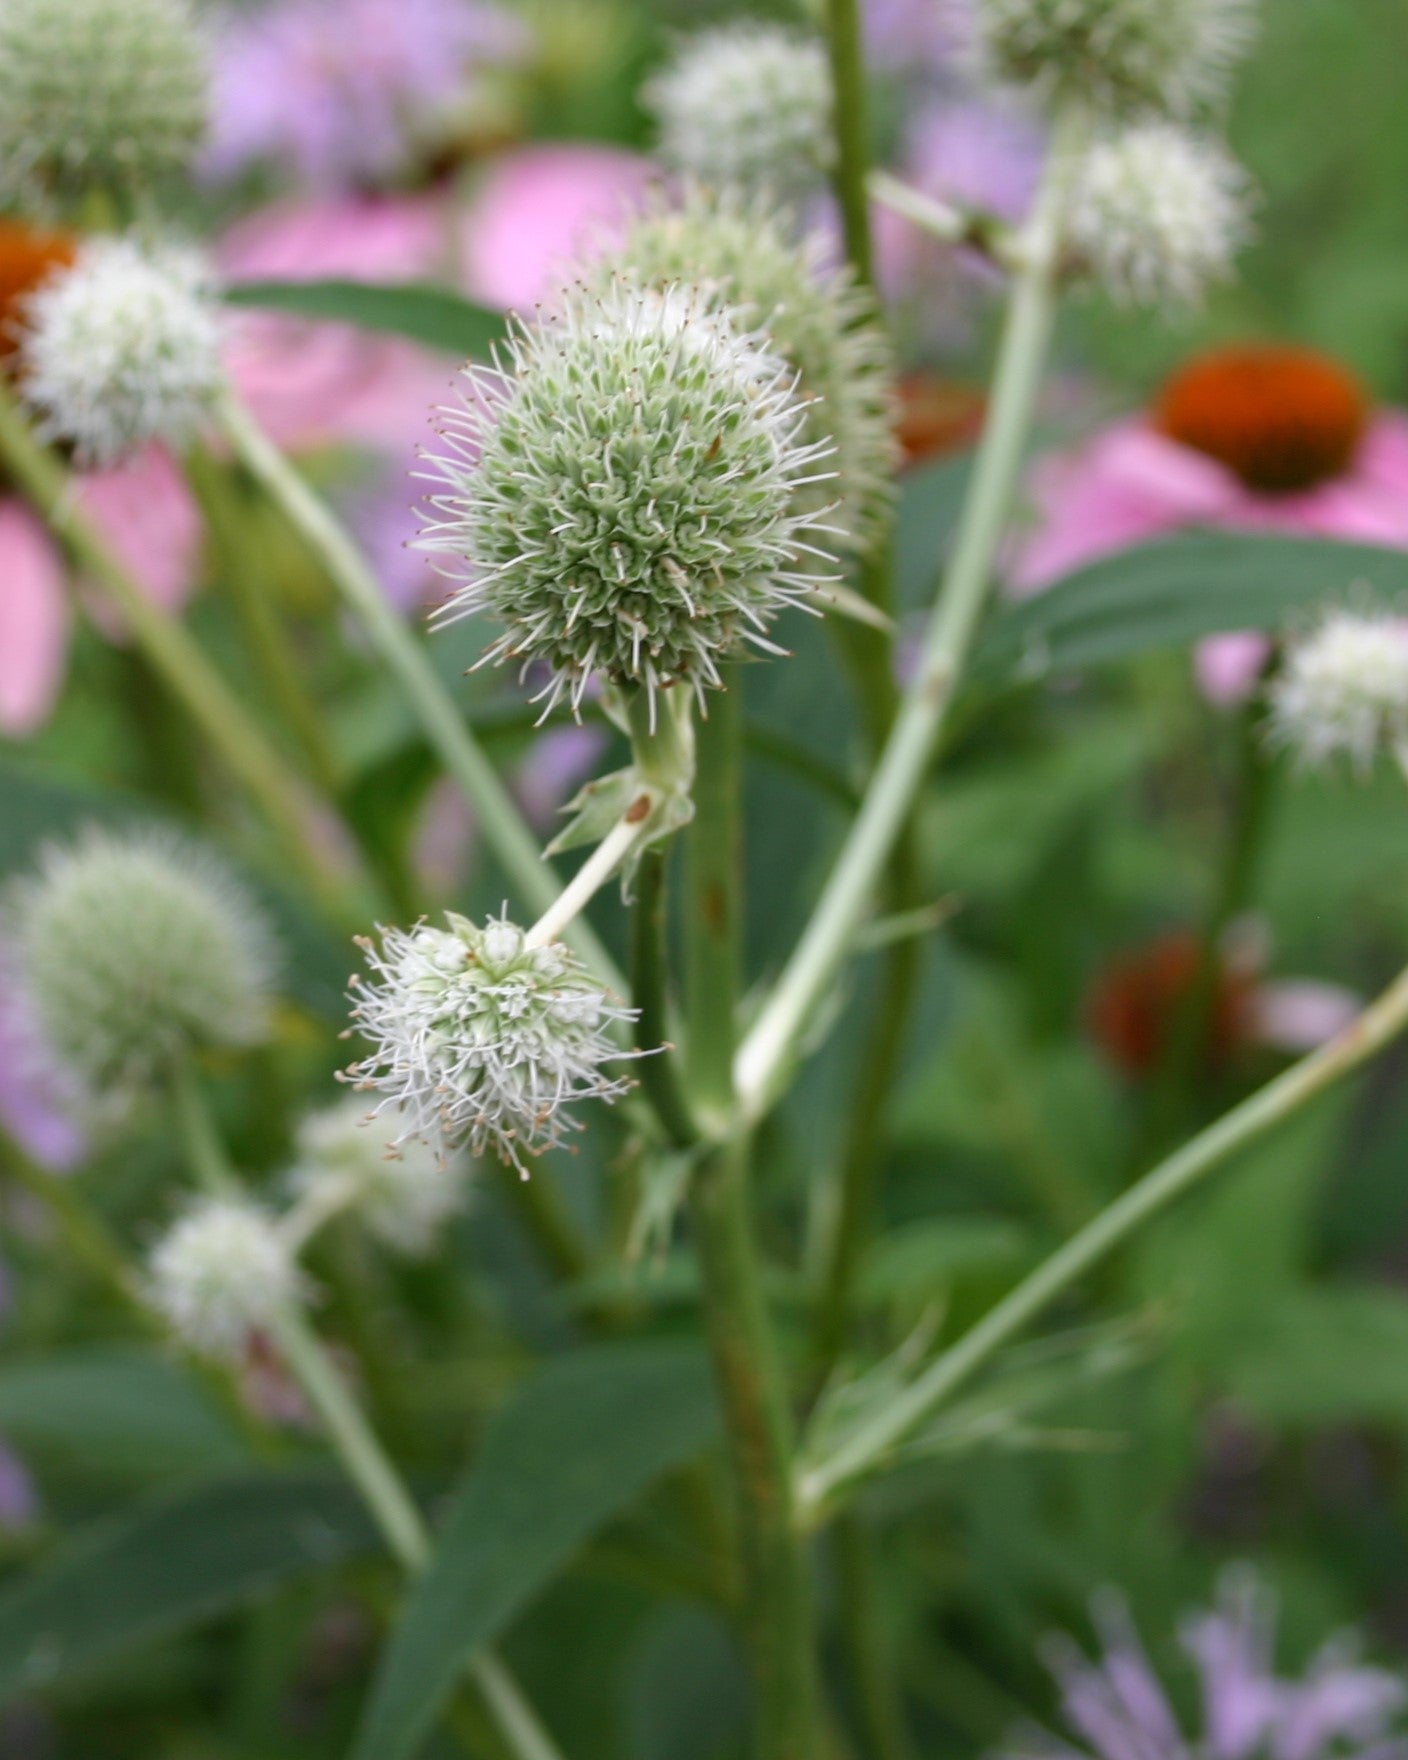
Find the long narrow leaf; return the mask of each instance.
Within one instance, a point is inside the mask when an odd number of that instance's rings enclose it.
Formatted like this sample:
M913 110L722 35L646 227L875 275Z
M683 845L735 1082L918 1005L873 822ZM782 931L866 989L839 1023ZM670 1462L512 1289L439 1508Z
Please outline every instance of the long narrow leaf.
M350 324L360 328L400 335L453 356L483 358L505 330L504 315L469 301L446 288L424 283L375 284L335 279L299 281L260 280L235 284L226 290L226 301L237 306L267 308L298 316Z

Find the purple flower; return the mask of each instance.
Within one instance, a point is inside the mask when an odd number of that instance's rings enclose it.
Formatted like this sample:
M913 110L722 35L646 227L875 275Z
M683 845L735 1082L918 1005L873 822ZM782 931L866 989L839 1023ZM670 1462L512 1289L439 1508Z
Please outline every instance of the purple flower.
M80 1098L49 1058L27 999L19 983L15 950L0 940L0 1126L35 1162L58 1172L72 1167L83 1156L84 1136L74 1118Z
M955 59L970 49L973 36L973 0L864 0L862 22L869 59L882 71L900 74L929 74L949 72Z
M1049 1659L1061 1689L1064 1718L1079 1746L1037 1730L1018 1736L1000 1760L1186 1760L1193 1754L1201 1760L1408 1760L1408 1740L1393 1728L1407 1695L1399 1678L1361 1663L1352 1637L1335 1640L1318 1652L1303 1679L1287 1680L1273 1672L1274 1602L1248 1569L1225 1575L1214 1610L1186 1620L1180 1637L1197 1670L1201 1703L1200 1725L1191 1737L1185 1733L1118 1596L1099 1596L1093 1610L1104 1653L1093 1662L1068 1638L1053 1642Z
M279 0L253 11L228 14L214 56L213 124L205 169L214 176L229 176L261 161L289 162L308 184L338 190L398 175L413 155L416 128L459 96L473 67L509 63L526 53L527 36L522 24L500 8L473 0Z
M23 1529L34 1521L38 1513L38 1501L29 1472L21 1460L4 1441L0 1439L0 1531Z

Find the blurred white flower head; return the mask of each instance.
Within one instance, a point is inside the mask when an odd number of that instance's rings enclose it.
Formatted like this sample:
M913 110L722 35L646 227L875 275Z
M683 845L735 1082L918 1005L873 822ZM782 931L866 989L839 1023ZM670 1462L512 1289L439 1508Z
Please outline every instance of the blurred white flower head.
M152 1304L190 1350L224 1360L242 1356L252 1334L265 1329L281 1307L300 1301L305 1289L291 1252L272 1217L248 1199L205 1199L177 1221L157 1244L149 1261L149 1296Z
M1366 771L1381 750L1402 750L1408 740L1408 622L1385 611L1335 610L1328 612L1316 629L1289 646L1281 672L1270 685L1271 734L1275 742L1291 750L1308 767L1321 767L1340 757L1347 758L1357 770Z
M197 433L222 382L219 318L207 290L204 265L196 253L175 247L147 249L127 238L95 238L86 243L72 266L49 277L26 302L19 346L22 394L38 416L43 435L72 445L82 463L107 466L156 440L180 447Z
M1075 185L1068 223L1068 241L1107 292L1120 302L1143 305L1196 304L1211 284L1229 278L1237 250L1249 234L1249 182L1238 163L1214 140L1171 123L1155 122L1130 127L1096 141L1084 159Z

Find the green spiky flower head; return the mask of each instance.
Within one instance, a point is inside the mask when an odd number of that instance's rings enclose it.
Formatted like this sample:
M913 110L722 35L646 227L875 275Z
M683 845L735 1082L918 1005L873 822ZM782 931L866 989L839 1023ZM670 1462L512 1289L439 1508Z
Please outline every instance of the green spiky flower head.
M839 547L865 552L884 529L898 459L891 352L872 299L857 283L849 267L834 265L817 233L799 240L790 215L762 197L695 186L675 205L658 202L633 219L612 258L643 283L661 289L676 284L691 286L707 309L732 312L736 320L763 333L797 377L797 391L807 406L806 437L815 444L834 444L834 478L799 486L796 499L800 511L826 512ZM603 292L609 285L610 270L596 266L587 275Z
M548 707L566 693L576 707L593 672L615 685L652 692L679 682L699 692L720 683L719 662L746 643L775 652L766 634L777 611L812 594L819 512L797 507L798 489L831 473L830 448L807 437L807 408L795 393L796 375L754 335L698 292L613 285L600 295L576 288L544 322L520 326L499 369L465 368L460 406L444 413L442 452L427 461L427 475L440 486L429 500L422 542L461 583L440 613L441 621L485 610L504 627L484 658L546 665Z
M207 120L206 50L188 0L5 0L0 9L0 201L28 206L67 204L95 191L127 200L188 165L204 133Z
M158 833L120 835L93 828L70 845L49 848L36 875L19 883L12 899L21 981L47 1048L58 1064L95 1098L124 1099L162 1079L183 1058L205 1047L236 1047L255 1043L266 1029L274 961L272 939L259 912L243 890L208 853Z
M712 183L798 194L817 186L833 160L833 85L825 48L819 40L772 24L743 22L704 31L680 41L672 61L647 84L642 99L658 121L661 157L674 169Z
M995 76L1033 87L1050 98L1074 98L1108 114L1153 112L1185 117L1221 95L1228 73L1250 40L1255 0L978 0L976 20L981 50Z

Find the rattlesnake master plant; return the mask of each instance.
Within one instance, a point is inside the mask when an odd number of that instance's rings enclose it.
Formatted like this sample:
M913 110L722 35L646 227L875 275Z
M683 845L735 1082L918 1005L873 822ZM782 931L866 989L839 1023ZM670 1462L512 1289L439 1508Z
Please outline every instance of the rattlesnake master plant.
M975 24L983 58L996 78L1034 87L1056 101L1068 99L1110 114L1153 112L1183 117L1220 98L1230 71L1251 40L1255 11L1253 0L977 0Z
M1404 750L1408 743L1408 621L1381 610L1336 609L1327 614L1316 629L1290 645L1282 669L1270 687L1271 735L1274 742L1289 749L1308 767L1322 767L1341 757L1364 772L1382 750Z
M414 1256L428 1252L445 1223L465 1205L467 1162L461 1154L443 1158L421 1140L407 1141L394 1150L387 1145L396 1125L394 1112L372 1120L365 1102L354 1096L304 1117L295 1136L296 1162L289 1175L289 1186L299 1199L330 1214L344 1209L356 1214L369 1234L396 1252Z
M176 1222L155 1247L149 1259L148 1295L152 1304L186 1346L203 1355L226 1359L240 1356L252 1334L268 1324L279 1308L299 1300L305 1289L292 1252L272 1216L246 1198L205 1199Z
M20 349L21 390L38 416L42 435L70 443L83 464L109 465L154 440L180 448L198 432L222 379L219 320L207 290L205 267L197 253L173 247L148 249L127 238L95 238L86 243L72 266L49 277L25 303Z
M183 0L6 0L0 8L0 202L28 207L70 203L92 192L128 199L188 164L204 134L207 119L206 56L192 8Z
M676 286L657 292L615 283L600 295L574 288L553 316L517 330L500 371L467 366L460 406L443 413L443 453L427 460L425 474L443 486L429 498L423 545L464 581L437 616L443 621L484 610L506 627L484 658L547 666L546 708L568 694L575 710L594 671L613 684L654 692L668 685L719 686L719 663L746 644L779 653L766 634L779 609L807 600L827 552L811 541L825 532L822 510L798 505L798 491L830 477L832 446L808 437L808 409L796 394L795 375L765 344L701 294Z
M181 1060L206 1047L238 1047L256 1043L266 1029L275 962L272 938L255 904L212 856L161 833L117 835L95 828L70 845L49 848L35 877L17 883L10 900L15 943L20 948L20 977L43 1042L56 1063L94 1097L125 1098L167 1076Z
M1244 172L1218 142L1165 121L1124 128L1097 141L1086 155L1075 180L1067 223L1067 242L1104 289L1122 303L1150 305L1195 304L1211 284L1229 278L1237 250L1249 234L1249 186Z
M821 41L775 25L743 22L705 31L679 42L673 60L645 86L641 99L658 120L660 156L674 169L714 184L766 188L782 193L801 193L816 187L831 164L834 151L832 78L825 48Z
M763 196L693 185L676 205L658 201L630 221L612 257L622 273L660 290L676 285L691 287L707 310L731 313L736 322L766 334L769 344L797 375L797 392L807 405L806 439L817 445L834 444L834 477L797 487L797 509L826 516L838 547L864 552L877 542L886 527L898 457L892 353L872 298L814 231L799 238L791 215ZM604 260L588 274L589 285L606 294L616 272Z
M382 1094L376 1116L394 1113L392 1147L417 1137L446 1152L466 1143L475 1155L491 1149L526 1176L523 1159L560 1143L575 1123L564 1109L582 1098L616 1099L629 1090L626 1081L604 1074L603 1065L621 1054L608 1035L612 1023L635 1019L635 1011L616 1004L562 943L530 947L522 930L505 919L491 919L481 928L450 912L445 928L381 929L379 946L367 938L360 941L372 977L353 979L352 1017L356 1031L373 1049L346 1074L358 1088Z

